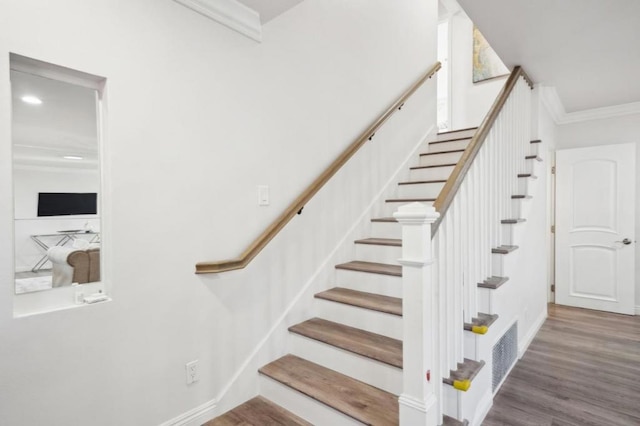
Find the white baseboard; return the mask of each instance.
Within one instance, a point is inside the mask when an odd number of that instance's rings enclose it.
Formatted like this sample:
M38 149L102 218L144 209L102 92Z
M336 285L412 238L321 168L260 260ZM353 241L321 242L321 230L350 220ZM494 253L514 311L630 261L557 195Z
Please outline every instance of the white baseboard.
M158 426L200 426L207 421L217 416L216 415L216 411L217 402L215 399L207 402L189 411L163 423Z
M482 398L478 404L475 413L473 420L470 423L471 426L480 426L489 412L493 404L493 394L489 389Z
M524 354L533 340L544 323L547 317L547 312L546 307L543 311L539 316L523 340L519 342L518 355L518 359L521 359Z
M635 309L635 315L640 315L640 306L636 306Z

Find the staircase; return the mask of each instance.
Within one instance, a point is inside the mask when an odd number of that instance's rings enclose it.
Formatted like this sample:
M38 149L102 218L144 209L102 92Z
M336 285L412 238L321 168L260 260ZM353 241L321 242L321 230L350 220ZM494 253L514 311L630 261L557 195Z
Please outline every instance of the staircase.
M409 180L398 184L397 198L386 199L383 217L371 219L371 235L355 242L355 260L337 265L335 287L315 295L318 316L290 327L291 353L260 368L262 404L271 408L262 410L266 417L247 420L241 413L254 404L252 400L207 423L207 426L262 424L306 424L289 411L285 420L278 420L284 411L281 406L317 425L348 425L353 424L398 425L398 397L402 390L402 268L397 260L401 257L401 228L392 215L399 205L415 201L433 204L476 129L440 133L428 146L428 151L420 154L417 166L411 167ZM450 386L467 387L485 363L466 359L443 382ZM496 316L483 314L464 328L477 330L490 326ZM445 416L443 425L462 425L466 423Z
M205 424L209 426L244 425L296 425L301 424L332 425L466 425L468 416L477 425L489 406L498 381L508 373L509 364L499 365L503 375L497 378L491 355L496 341L509 353L509 331L517 327L517 316L509 306L508 274L515 266L507 259L518 250L520 224L525 223L525 205L531 197L530 185L535 179L535 164L541 160L538 150L539 141L529 141L530 80L517 67L481 127L438 134L417 157L405 180L398 183L394 197L385 200L370 221L370 233L354 242L354 260L335 265L335 281L314 296L314 317L289 327L289 353L259 368L260 395ZM422 208L426 213L418 228L414 213ZM403 353L403 336L409 336L408 340Z

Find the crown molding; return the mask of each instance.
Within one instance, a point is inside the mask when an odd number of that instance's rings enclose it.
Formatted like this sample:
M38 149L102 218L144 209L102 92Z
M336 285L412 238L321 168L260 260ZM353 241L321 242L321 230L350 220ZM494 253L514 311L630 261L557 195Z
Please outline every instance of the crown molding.
M540 99L556 124L560 125L595 120L611 118L635 114L640 114L640 102L635 102L605 107L584 110L567 113L554 87L539 86Z
M258 42L261 42L262 30L259 13L256 11L235 0L173 0L176 2L221 24L246 36Z

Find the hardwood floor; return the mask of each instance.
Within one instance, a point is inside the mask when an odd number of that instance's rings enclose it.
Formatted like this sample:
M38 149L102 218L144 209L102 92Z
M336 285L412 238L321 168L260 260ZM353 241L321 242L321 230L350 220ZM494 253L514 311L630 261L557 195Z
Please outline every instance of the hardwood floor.
M640 425L640 316L627 316L549 304L549 317L534 340L523 358L518 362L494 399L494 404L482 426L588 426L627 426Z

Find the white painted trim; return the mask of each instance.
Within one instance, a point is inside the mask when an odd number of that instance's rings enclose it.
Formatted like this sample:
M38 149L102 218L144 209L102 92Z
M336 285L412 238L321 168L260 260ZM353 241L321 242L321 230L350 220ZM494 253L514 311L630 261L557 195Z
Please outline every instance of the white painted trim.
M635 315L640 315L640 306L636 306L635 309Z
M235 0L173 0L182 5L250 38L261 43L262 29L259 13L253 9Z
M474 417L470 424L472 426L480 426L489 412L493 404L493 396L492 391L488 390L477 404Z
M538 86L540 90L540 97L543 104L556 124L561 125L623 116L635 114L640 114L640 102L636 102L572 112L566 112L564 106L557 93L555 87Z
M159 426L199 426L215 417L216 417L215 410L218 402L214 399L199 406L163 423Z
M293 309L305 295L316 280L331 263L334 257L345 244L352 243L349 239L351 235L361 224L365 220L369 217L373 208L385 195L392 184L396 184L399 180L400 174L406 169L408 164L414 157L416 153L427 141L432 136L436 126L432 125L395 171L392 176L382 187L363 212L353 224L345 233L343 238L337 243L335 247L300 290L266 334L264 338L260 341L227 383L223 387L215 400L221 401L231 389L233 385L240 377L249 366L277 330L282 327L287 317Z
M521 359L524 354L535 337L547 318L547 311L546 309L540 314L527 334L522 341L522 343L518 341L518 359Z

